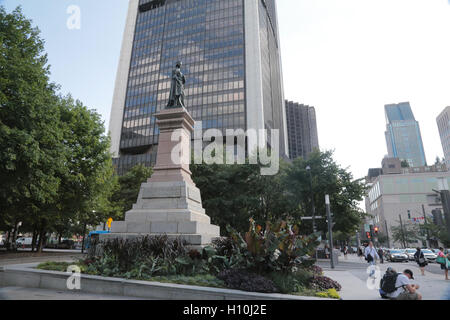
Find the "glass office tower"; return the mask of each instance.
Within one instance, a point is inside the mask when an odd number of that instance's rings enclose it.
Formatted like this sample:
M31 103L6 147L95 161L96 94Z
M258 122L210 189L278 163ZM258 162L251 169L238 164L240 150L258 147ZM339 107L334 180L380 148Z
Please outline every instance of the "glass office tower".
M300 157L307 159L308 155L316 149L319 149L318 135L315 109L316 108L286 100L286 114L287 120L288 138L290 158L293 159Z
M387 124L386 139L389 157L394 158L399 158L408 162L410 167L418 167L426 165L426 161L422 139L419 124L415 119L409 102L405 102L405 103L386 105L385 109Z
M278 32L274 0L130 0L128 15L117 76L111 115L110 128L112 151L120 175L135 165L141 163L149 166L155 164L158 140L158 129L153 115L165 107L169 97L171 71L178 60L183 62L182 72L186 75L186 107L196 121L202 121L203 129L217 128L225 133L225 129L280 129L280 154L287 155L288 151ZM248 145L249 150L257 147Z

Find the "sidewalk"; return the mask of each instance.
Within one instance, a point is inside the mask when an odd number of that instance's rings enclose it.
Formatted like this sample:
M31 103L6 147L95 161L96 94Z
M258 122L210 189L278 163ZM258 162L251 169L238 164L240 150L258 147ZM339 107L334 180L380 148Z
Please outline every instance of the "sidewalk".
M358 257L349 254L347 261L344 257L340 257L340 262L333 271L328 264L319 261L319 264L324 270L325 275L340 283L342 288L340 295L343 300L382 300L377 290L371 290L367 284L367 280L369 276L367 272L368 265ZM394 268L397 272L401 272L407 268L413 271L415 279L413 282L420 286L419 293L423 295L423 300L442 300L446 294L450 287L450 281L445 281L443 274L433 274L429 272L425 272L425 276L422 276L417 264L412 263L392 263L378 264L380 271L380 277L382 277L388 267ZM382 278L378 278L375 283L379 283Z

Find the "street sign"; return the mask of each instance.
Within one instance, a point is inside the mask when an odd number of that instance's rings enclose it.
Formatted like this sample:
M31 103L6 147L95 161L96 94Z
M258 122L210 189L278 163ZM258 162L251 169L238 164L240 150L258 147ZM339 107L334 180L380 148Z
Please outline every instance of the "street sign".
M364 227L365 232L370 232L371 230L370 229L370 225L369 224L365 224Z
M314 217L309 216L311 217L301 217L301 220L312 220L313 218ZM317 219L322 219L325 217L319 216L315 216L314 218Z

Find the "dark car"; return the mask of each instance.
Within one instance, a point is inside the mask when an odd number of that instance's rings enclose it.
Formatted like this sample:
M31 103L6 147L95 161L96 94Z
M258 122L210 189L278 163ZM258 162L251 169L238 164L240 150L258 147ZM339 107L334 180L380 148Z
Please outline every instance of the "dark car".
M386 253L387 260L391 262L408 262L409 260L409 258L407 254L405 254L403 250L391 249Z

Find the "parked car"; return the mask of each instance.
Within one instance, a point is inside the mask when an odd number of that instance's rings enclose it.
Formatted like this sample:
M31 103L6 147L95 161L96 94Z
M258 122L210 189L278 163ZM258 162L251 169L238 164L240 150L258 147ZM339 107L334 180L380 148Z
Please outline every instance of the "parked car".
M16 239L16 245L19 246L31 246L32 242L32 238L30 237L21 237Z
M405 249L404 252L408 257L409 261L415 261L415 260L414 256L417 251L417 249L407 248L409 249Z
M435 262L437 258L437 254L435 254L432 250L426 249L422 249L422 251L426 260L429 262Z
M409 259L408 255L404 253L405 252L399 249L391 249L390 251L389 249L386 255L388 261L393 262L408 262L409 260Z

